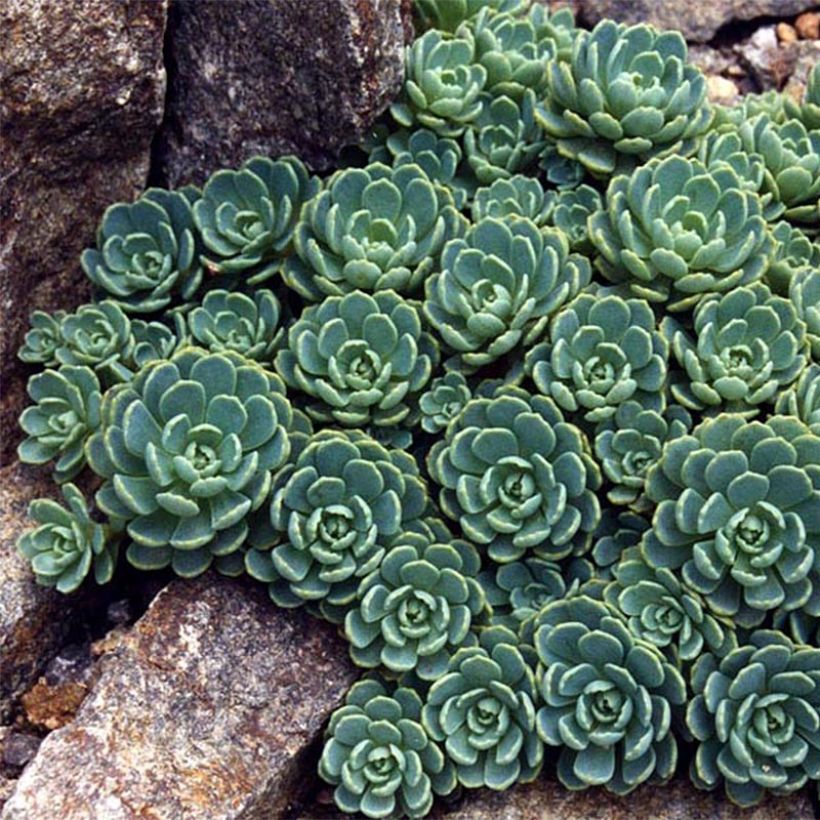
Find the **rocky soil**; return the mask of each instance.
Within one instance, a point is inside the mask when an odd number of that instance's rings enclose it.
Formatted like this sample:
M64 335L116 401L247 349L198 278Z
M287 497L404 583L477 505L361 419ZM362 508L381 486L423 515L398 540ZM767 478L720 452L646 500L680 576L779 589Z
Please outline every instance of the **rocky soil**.
M0 504L0 803L3 820L166 818L337 818L330 793L314 774L322 726L355 676L342 642L326 624L274 608L258 588L210 575L191 583L123 571L109 587L65 598L37 586L14 548L29 499L50 492L42 475L13 462L27 370L14 357L32 309L70 308L87 297L78 259L108 203L133 197L148 184L201 183L215 167L237 165L255 153L297 152L318 168L329 166L340 148L368 128L401 82L403 42L410 36L410 0L310 0L313 16L304 15L305 0L154 0L8 0L0 6L0 238L0 366L2 370ZM605 16L683 29L716 101L731 102L740 94L777 88L801 93L807 71L820 57L820 15L807 0L564 0L588 26ZM435 816L452 820L639 817L734 818L742 815L715 795L696 792L683 778L663 789L644 787L624 801L598 790L573 795L547 779L503 794L471 793L437 807ZM749 818L813 816L815 795L805 792L743 814Z

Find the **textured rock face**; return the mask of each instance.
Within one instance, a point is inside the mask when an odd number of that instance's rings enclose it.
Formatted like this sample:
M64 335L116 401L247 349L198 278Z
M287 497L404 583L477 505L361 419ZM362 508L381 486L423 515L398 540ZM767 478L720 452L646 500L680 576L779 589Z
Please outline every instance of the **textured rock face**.
M579 0L578 6L584 20L593 25L605 17L628 23L649 22L661 28L680 30L689 41L708 42L720 27L735 20L751 20L758 17L772 16L786 18L816 7L816 0L690 0L684 4L667 0Z
M49 735L24 773L3 812L3 820L158 817L212 820L280 816L315 765L305 755L333 708L338 706L357 674L333 628L302 613L278 610L258 588L209 575L192 582L174 582L164 590L125 640L102 663L101 676L73 723Z
M133 198L146 184L151 140L162 115L165 78L162 56L167 0L74 0L64 3L41 0L8 0L0 5L0 117L3 146L0 163L0 364L5 382L0 407L0 428L16 432L16 418L24 399L25 368L14 358L32 309L72 307L85 299L86 289L77 259L82 248L93 241L96 224L106 206L114 201ZM20 437L10 432L2 437L2 459L5 464Z
M255 153L278 155L293 152L316 167L325 167L338 150L361 134L387 105L402 81L404 26L409 20L409 3L398 0L274 0L245 0L241 2L208 2L204 0L178 0L172 6L169 22L170 77L166 115L158 154L160 176L172 187L187 183L201 184L215 168L237 166Z

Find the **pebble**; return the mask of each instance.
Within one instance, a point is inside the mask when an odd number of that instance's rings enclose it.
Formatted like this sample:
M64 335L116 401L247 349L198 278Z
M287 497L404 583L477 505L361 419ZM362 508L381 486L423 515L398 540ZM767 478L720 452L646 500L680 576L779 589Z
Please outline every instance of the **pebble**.
M41 738L33 735L16 732L12 732L5 739L2 746L2 761L6 766L14 768L22 768L34 757L41 743Z
M728 105L734 104L737 100L740 93L737 86L732 80L716 75L711 75L707 77L707 90L709 100L713 103Z
M798 34L795 28L792 25L782 22L777 25L776 30L778 38L781 42L787 43L796 41L798 38Z
M794 25L796 32L801 39L820 39L820 12L815 11L813 12L806 12L798 16Z

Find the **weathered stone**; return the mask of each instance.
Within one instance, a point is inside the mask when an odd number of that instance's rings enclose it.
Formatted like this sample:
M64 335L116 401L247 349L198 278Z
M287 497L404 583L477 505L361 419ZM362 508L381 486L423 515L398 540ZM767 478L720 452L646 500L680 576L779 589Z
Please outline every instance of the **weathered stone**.
M683 8L682 3L656 0L580 0L580 15L585 22L593 24L607 17L632 24L643 22L651 23L660 28L680 30L689 41L708 42L720 28L734 21L742 21L769 16L784 18L815 8L817 0L688 0Z
M217 167L235 167L254 154L280 155L293 152L315 167L326 167L341 147L359 138L395 95L403 77L404 24L410 23L409 4L400 0L312 0L307 9L303 0L245 0L241 2L208 2L204 0L178 0L172 5L169 21L169 83L166 116L157 153L160 175L172 188L185 183L201 184Z
M782 22L777 24L776 31L779 40L784 43L793 42L798 39L798 34L794 26L787 23Z
M789 78L784 90L798 98L802 98L810 73L815 65L820 61L820 40L801 40L784 46L787 52L790 67Z
M794 26L799 37L803 39L820 39L820 12L814 11L801 14L795 21Z
M748 40L736 45L734 49L762 90L779 89L791 74L794 68L795 59L791 50L797 43L779 43L775 25L759 27Z
M50 731L63 727L74 719L88 692L86 685L72 681L51 685L44 676L27 692L21 698L22 706L27 720L32 726Z
M41 0L8 0L0 5L0 115L3 145L0 160L0 362L5 381L0 406L0 425L6 432L2 439L2 464L7 463L18 440L16 420L23 402L27 369L15 359L32 309L72 308L83 301L88 291L77 260L82 248L93 242L95 228L107 204L132 198L144 187L148 171L151 140L162 116L165 79L162 56L167 0L74 0L66 3Z
M710 102L725 105L733 105L739 100L739 90L736 84L732 80L716 75L711 75L706 77L707 83L707 91Z
M9 732L2 742L2 762L5 766L13 768L22 768L34 757L42 741L41 737L21 732Z
M301 613L273 607L262 588L209 575L193 581L174 582L166 588L119 646L101 661L101 676L72 724L49 735L23 775L2 814L3 820L51 820L55 818L105 818L109 820L153 816L178 820L279 817L301 788L312 782L306 756L332 709L339 705L357 673L333 627Z

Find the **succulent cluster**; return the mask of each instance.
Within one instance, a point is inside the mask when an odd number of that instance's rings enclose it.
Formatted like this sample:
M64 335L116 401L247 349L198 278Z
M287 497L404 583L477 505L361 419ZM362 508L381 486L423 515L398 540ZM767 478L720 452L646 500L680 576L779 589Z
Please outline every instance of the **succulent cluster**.
M148 190L135 202L111 206L81 264L95 287L94 301L71 312L35 313L19 355L32 369L19 456L27 464L51 464L68 506L41 498L31 505L35 528L19 542L38 582L71 593L91 574L101 584L116 576L118 557L141 569L251 576L280 607L300 607L335 624L364 675L331 718L319 769L341 810L374 818L427 815L435 798L461 787L501 789L535 778L551 758L565 787L603 786L618 794L671 777L687 754L696 786L720 788L743 806L820 780L820 74L815 68L803 101L772 95L748 99L732 110L709 106L704 76L689 61L681 35L604 21L589 32L575 27L571 14L525 0L416 0L420 36L407 48L405 86L366 142L347 153L348 164L322 179L295 157L250 159L238 170L217 170L201 189Z

